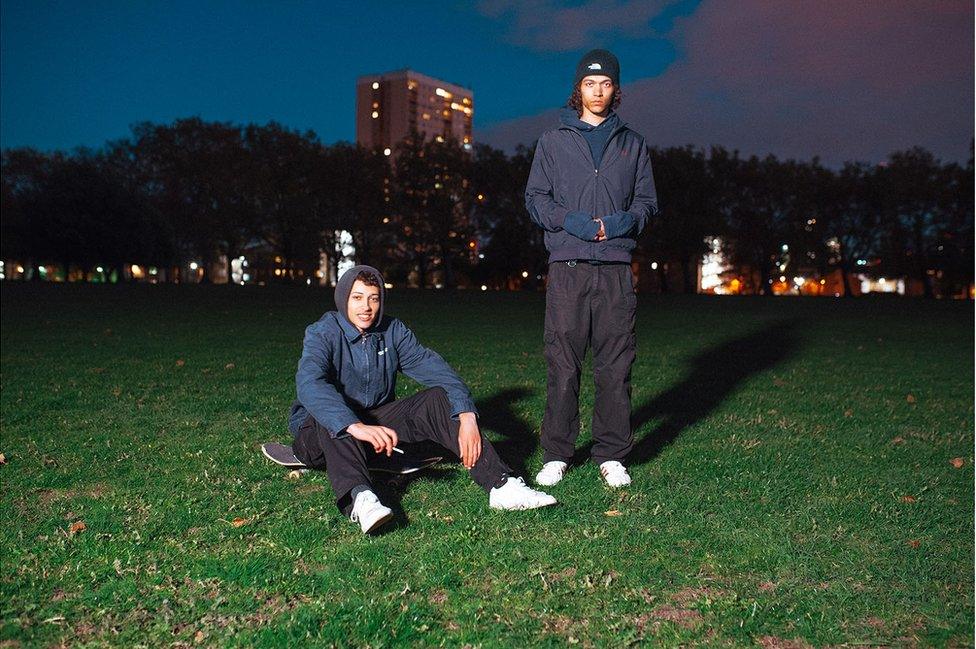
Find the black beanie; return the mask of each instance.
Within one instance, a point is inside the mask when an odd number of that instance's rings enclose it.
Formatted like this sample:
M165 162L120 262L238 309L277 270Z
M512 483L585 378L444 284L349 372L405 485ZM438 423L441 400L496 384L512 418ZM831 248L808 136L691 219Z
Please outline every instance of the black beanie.
M610 78L615 86L619 86L619 64L618 60L611 52L601 49L597 49L589 52L583 56L577 66L575 76L574 87L578 87L584 77L593 75L606 76Z

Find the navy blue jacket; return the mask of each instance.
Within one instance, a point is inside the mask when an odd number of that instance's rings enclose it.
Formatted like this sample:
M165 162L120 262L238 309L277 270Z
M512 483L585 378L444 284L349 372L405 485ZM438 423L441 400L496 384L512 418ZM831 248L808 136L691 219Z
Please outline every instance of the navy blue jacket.
M297 400L292 407L289 419L289 429L294 435L310 413L334 437L344 436L348 426L362 420L356 413L383 405L395 399L397 371L401 372L428 387L442 387L446 392L455 418L462 412L477 412L469 389L441 356L420 344L410 329L400 320L378 314L376 323L363 333L349 321L344 309L326 312L319 320L306 328L302 352L296 375ZM347 272L339 282L336 291L336 304L346 305L353 278L360 269L366 269L377 277L382 288L383 282L377 270L367 266L357 266ZM381 300L385 301L385 291L381 291Z
M630 262L632 251L649 218L657 212L658 206L648 147L643 137L623 123L618 123L609 136L599 167L595 167L587 141L576 125L579 121L574 109L562 109L560 126L543 134L538 141L525 193L526 206L533 221L545 230L544 238L550 262L578 259L611 262ZM600 242L594 241L599 226L593 218L602 218L607 239Z

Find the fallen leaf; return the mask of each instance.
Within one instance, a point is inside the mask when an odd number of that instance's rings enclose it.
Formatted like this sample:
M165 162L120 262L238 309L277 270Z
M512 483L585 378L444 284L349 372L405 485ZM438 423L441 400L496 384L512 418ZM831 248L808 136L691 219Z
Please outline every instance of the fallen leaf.
M284 477L288 480L296 480L300 479L302 474L300 470L292 470Z
M6 459L5 454L1 453L0 454L0 464L6 464Z
M206 636L202 630L198 630L195 634L194 639L195 644L201 644L205 640Z
M951 460L950 463L954 468L958 469L962 468L965 464L965 460L961 457L956 457Z
M120 396L122 392L121 388L117 387L116 387L112 389L112 392L113 396L118 397Z
M905 503L915 503L917 499L914 496L910 495L906 495L902 496L901 501Z
M915 539L914 539L907 541L907 545L914 549L916 549L920 547L920 541Z
M232 526L236 528L242 527L250 522L249 519L245 519L240 517L235 517L231 522Z
M897 445L902 444L906 441L905 440L904 438L900 436L896 436L898 437L893 438L892 443L893 444Z
M905 400L909 403L916 403L916 397L912 394L908 394Z
M78 520L71 524L69 528L69 532L72 536L80 533L86 529L86 525L83 520Z
M605 516L612 517L621 516L622 514L623 513L618 510L614 509L605 512Z
M775 378L773 382L775 386L779 387L783 387L787 384L786 383L783 379L777 378Z
M843 414L844 414L845 417L851 417L853 414L853 410L851 409L846 409Z
M233 363L228 363L225 365L225 369L229 370L235 368L235 364Z
M177 367L182 367L185 365L185 361L182 359L178 359L175 364L176 364Z

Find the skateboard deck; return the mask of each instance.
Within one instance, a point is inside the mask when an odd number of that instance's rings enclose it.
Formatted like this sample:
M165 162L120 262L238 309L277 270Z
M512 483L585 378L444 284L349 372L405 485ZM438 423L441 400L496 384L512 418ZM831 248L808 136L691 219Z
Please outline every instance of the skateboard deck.
M399 455L395 454L390 457L383 455L369 456L368 467L370 471L403 475L413 473L430 467L442 460L441 456L416 457L409 454ZM287 468L295 470L301 470L309 468L295 456L292 446L273 442L262 444L261 449L264 456L273 462Z

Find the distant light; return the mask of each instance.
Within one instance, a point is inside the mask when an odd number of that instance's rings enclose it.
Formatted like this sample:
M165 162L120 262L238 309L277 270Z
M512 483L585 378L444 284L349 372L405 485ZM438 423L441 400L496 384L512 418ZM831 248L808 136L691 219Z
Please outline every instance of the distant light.
M373 111L372 114L372 118L375 119L379 117L379 112L377 111Z
M541 280L543 279L542 275L537 275L536 278L537 280Z
M653 270L657 270L658 266L658 263L656 262L652 262L651 265L651 269Z
M22 265L18 265L17 268L18 273L22 273L24 272L24 268Z
M786 277L784 276L780 276L780 282L784 282L786 281Z
M390 148L385 148L383 152L385 156L390 156L392 152Z
M479 259L484 259L485 257L484 253L479 253L478 256Z
M95 268L98 273L102 273L103 272L103 268L102 266L99 266Z
M471 144L469 143L466 143L462 145L465 150L470 150L473 148Z
M394 287L392 283L384 283L384 288L388 289L392 289Z
M390 220L389 217L384 217L382 221L385 224L389 223Z
M245 272L242 276L242 284L247 281L249 281L251 277L250 274L246 273Z
M373 82L372 85L372 89L376 90L377 89L379 88L379 83L377 82Z
M523 271L521 274L523 278L528 278L529 274L527 271Z
M826 282L825 279L821 279L820 282L821 285L825 285Z
M481 288L482 291L487 291L487 287L486 285L482 285Z
M309 279L306 279L306 284L309 285L311 284L311 278L307 278Z
M158 274L158 272L157 268L153 267L149 269L149 274L154 276Z
M275 276L280 276L281 274L281 269L277 268L274 271Z
M805 278L798 276L793 278L794 283L798 286L802 286L805 282Z
M476 196L479 201L483 201L484 199L484 195L480 193Z
M438 143L442 143L445 141L443 137L439 135L435 138Z
M879 279L879 283L881 284L885 284L886 282L886 278L882 277Z
M131 271L133 275L140 274L143 272L140 266L134 263L131 267Z
M437 88L434 93L444 98L448 99L452 98L452 94L449 92L441 88Z
M443 289L444 285L439 283L437 284L435 284L434 287L436 289Z
M199 267L197 263L197 262L191 262L189 265L190 269L196 271Z
M783 252L787 252L789 249L788 245L787 244L783 244L782 246L782 250Z

